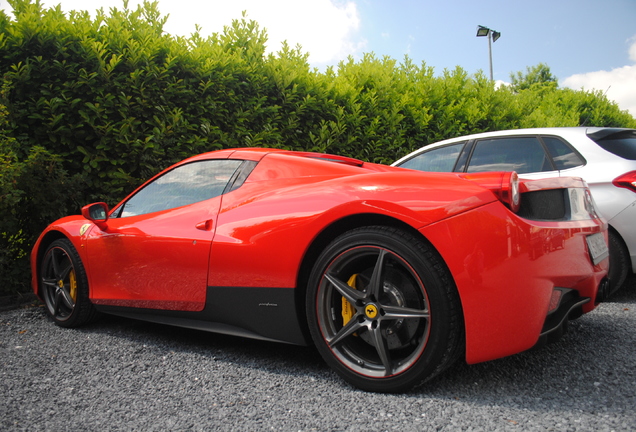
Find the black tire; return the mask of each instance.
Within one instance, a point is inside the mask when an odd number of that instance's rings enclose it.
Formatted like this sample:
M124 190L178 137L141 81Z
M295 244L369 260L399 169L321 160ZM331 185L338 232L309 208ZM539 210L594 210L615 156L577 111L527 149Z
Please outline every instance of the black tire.
M48 247L42 259L39 274L40 280L39 293L44 302L47 313L57 325L64 327L78 327L91 321L98 315L89 299L88 286L86 272L76 249L68 239L58 239Z
M346 381L362 390L381 392L402 392L419 385L446 369L464 352L463 316L457 290L443 261L431 245L401 230L378 226L352 230L335 239L320 255L310 275L307 296L307 319L312 338L323 359Z
M610 295L619 290L624 284L630 269L630 257L627 249L619 235L613 230L613 229L609 229L609 236L610 265L608 275L610 283Z

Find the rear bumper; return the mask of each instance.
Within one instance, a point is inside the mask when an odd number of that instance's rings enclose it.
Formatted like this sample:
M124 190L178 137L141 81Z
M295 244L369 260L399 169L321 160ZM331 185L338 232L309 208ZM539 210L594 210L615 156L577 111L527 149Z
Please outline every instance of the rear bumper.
M474 363L495 359L530 349L537 343L541 335L560 328L551 322L566 322L568 317L593 310L597 302L598 288L604 286L608 265L607 257L595 266L591 261L585 237L598 232L606 233L607 225L601 220L558 222L533 222L518 217L496 202L424 228L420 231L438 250L446 262L455 280L463 307L466 335L466 362ZM588 299L572 305L563 304L555 318L549 317L552 294L557 286L573 291L577 299Z
M540 336L546 336L552 333L559 332L563 327L567 320L577 318L582 315L582 306L590 301L591 299L587 297L580 297L577 291L570 289L555 288L555 292L562 293L557 307L549 312L544 323Z
M549 342L554 342L560 339L562 335L566 333L568 326L568 322L579 317L583 314L582 309L583 305L589 303L591 299L579 296L575 290L556 288L554 290L563 293L560 301L556 309L549 312L540 336L538 341L534 347L540 347ZM610 286L608 278L604 278L599 286L598 290L597 301L601 295L605 299L609 294Z

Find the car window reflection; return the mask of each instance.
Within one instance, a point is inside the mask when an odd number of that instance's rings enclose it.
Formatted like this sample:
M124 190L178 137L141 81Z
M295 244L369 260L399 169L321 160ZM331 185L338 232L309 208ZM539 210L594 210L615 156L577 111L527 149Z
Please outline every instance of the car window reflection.
M413 169L421 171L440 172L449 172L453 171L457 159L464 144L463 143L446 146L422 153L406 161L399 166L405 168Z
M545 152L543 147L536 137L512 137L510 138L489 139L479 140L476 144L467 171L468 172L497 171L515 171L520 174L534 172L551 171L553 168Z
M127 201L123 206L120 217L128 217L176 208L209 199L222 194L229 181L242 162L238 160L204 160L180 166L168 172L147 185Z

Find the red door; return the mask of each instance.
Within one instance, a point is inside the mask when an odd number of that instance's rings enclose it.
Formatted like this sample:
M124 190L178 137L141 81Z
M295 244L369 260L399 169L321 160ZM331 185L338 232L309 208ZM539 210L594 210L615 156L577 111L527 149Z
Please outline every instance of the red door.
M221 197L170 210L131 217L109 219L107 229L103 231L96 227L91 230L85 242L89 271L92 302L101 304L172 310L202 310L205 304L209 258L213 233L213 222L216 218Z
M101 304L157 309L198 311L204 308L206 297L208 268L215 221L219 211L222 193L242 164L240 160L207 159L191 162L186 162L168 170L146 184L115 209L104 230L94 226L88 234L85 242L91 298L94 303Z

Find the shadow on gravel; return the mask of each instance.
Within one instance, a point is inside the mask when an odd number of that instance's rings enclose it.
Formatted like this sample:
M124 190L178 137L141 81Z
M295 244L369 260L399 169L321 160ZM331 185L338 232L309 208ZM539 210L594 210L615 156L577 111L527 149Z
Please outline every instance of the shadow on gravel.
M596 310L570 323L568 331L561 340L543 347L501 359L474 365L459 362L440 376L425 385L419 392L411 394L416 397L451 397L458 400L467 398L485 405L507 406L540 412L547 410L579 410L583 412L624 413L626 409L630 411L636 402L636 359L633 348L636 344L636 319L631 304L636 303L636 277L631 276L627 287L614 295L609 301L598 306Z
M636 275L631 275L627 280L624 287L608 299L607 303L614 303L618 302L623 303L636 303Z
M313 347L305 347L250 339L142 321L111 315L102 315L98 321L76 330L85 333L98 333L138 342L149 348L154 348L159 351L189 353L197 354L211 358L216 362L224 362L273 373L280 373L290 375L330 375L331 371L323 362L318 353Z
M632 348L636 343L636 320L629 304L636 303L636 277L631 277L629 286L592 312L571 323L569 331L560 341L541 348L502 359L470 366L460 362L418 390L403 396L408 399L419 398L466 401L487 406L501 406L538 412L549 410L580 410L584 412L624 412L636 403L636 357ZM340 393L361 393L338 378L326 365L313 347L302 347L240 338L105 315L98 321L75 331L88 335L105 334L158 353L189 353L244 368L286 376L315 379L334 386L334 391ZM40 307L37 313L46 319Z

